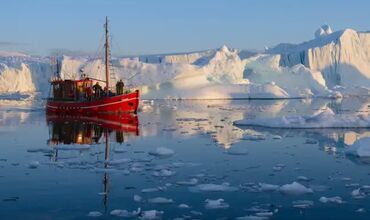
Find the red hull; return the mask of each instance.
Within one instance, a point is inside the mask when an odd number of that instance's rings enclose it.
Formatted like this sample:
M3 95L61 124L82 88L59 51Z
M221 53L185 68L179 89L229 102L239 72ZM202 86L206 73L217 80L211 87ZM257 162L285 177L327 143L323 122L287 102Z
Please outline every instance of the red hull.
M51 113L57 113L80 114L89 114L122 113L136 113L138 108L139 102L139 92L137 89L136 91L128 94L119 95L110 97L105 97L101 99L92 101L61 101L47 100L47 111Z

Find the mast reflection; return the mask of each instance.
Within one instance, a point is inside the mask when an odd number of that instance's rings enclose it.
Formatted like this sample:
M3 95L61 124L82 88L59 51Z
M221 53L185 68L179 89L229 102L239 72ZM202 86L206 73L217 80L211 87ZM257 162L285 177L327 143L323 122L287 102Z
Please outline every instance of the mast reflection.
M102 141L105 142L105 152L104 157L105 161L109 161L109 137L114 136L116 142L122 144L130 136L139 136L138 118L137 115L123 114L110 114L94 116L68 115L47 114L47 124L49 128L49 139L47 140L47 144L52 147L58 145L68 145L72 144L81 145L87 144L89 145L98 144ZM105 211L107 213L109 188L109 176L107 172L104 172L103 181L103 203ZM57 147L54 152L54 160L57 161L58 157ZM107 169L108 164L104 162L104 168Z

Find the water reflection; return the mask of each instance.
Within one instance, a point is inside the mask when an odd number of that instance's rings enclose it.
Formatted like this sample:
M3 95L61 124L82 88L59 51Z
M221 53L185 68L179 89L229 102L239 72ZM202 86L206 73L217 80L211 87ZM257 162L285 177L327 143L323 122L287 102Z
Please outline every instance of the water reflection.
M109 137L114 136L114 141L120 144L124 143L127 138L131 136L139 136L139 123L137 115L125 114L112 114L93 116L75 116L67 115L47 114L47 124L49 128L49 139L47 140L47 144L52 147L59 145L88 145L105 143L104 158L104 169L108 169L109 153ZM109 176L108 172L104 172L102 183L103 183L103 191L102 193L105 212L107 212L108 208L109 182ZM56 148L53 155L54 161L58 161L58 149Z
M87 117L88 116L75 116L47 115L47 123L49 127L49 140L47 141L48 145L68 144L99 144L103 134L106 137L114 133L116 143L123 143L126 137L132 135L139 136L138 117L135 115L103 115Z

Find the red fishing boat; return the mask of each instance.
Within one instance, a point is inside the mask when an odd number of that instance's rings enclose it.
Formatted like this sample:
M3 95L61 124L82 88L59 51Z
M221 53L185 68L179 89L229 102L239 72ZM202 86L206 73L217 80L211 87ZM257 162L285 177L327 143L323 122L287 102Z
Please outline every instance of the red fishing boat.
M84 73L79 80L63 79L57 74L51 82L52 90L51 96L47 101L47 112L53 113L72 114L96 114L129 113L136 113L138 108L139 100L139 90L133 90L128 88L124 88L123 82L119 81L114 89L110 87L109 62L108 21L106 17L105 30L105 80L95 79L87 77ZM99 84L99 81L106 85L103 90ZM57 62L57 70L59 69Z

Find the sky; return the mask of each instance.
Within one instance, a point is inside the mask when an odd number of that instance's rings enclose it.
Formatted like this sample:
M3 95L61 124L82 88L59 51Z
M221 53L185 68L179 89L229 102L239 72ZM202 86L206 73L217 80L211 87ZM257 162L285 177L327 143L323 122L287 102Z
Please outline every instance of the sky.
M350 28L361 31L370 30L370 1L364 0L213 0L1 0L0 15L0 50L24 52L35 55L49 55L57 51L71 51L77 53L97 53L102 46L104 33L103 24L107 15L110 22L110 32L112 40L112 53L116 55L134 55L170 53L196 51L220 47L224 44L233 48L261 50L266 46L270 47L280 43L298 43L312 39L315 30L323 24L328 24L335 30Z

